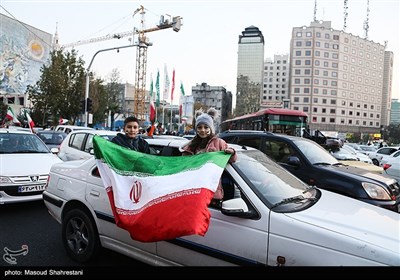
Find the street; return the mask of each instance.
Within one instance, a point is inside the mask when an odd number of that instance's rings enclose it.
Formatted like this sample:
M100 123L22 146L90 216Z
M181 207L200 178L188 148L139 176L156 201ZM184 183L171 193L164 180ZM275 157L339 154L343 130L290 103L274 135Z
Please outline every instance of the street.
M43 201L37 201L35 202L0 205L0 250L1 252L0 267L8 266L8 268L35 267L83 267L90 266L94 267L115 266L144 266L144 264L122 255L103 249L97 259L88 263L83 266L70 259L66 254L61 241L61 225L54 220L47 211Z

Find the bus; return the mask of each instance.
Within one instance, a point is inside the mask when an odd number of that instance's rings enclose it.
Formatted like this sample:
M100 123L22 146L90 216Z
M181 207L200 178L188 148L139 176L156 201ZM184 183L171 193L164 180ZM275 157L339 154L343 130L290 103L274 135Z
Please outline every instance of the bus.
M297 136L302 136L302 131L307 127L308 115L302 111L278 108L267 108L254 113L248 114L223 121L220 125L220 131L231 130L256 130L273 132Z

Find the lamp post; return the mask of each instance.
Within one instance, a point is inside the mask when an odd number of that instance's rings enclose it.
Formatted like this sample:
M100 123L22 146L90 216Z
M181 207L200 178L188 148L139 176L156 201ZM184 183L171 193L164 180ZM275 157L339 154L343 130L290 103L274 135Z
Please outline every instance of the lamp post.
M88 115L87 100L89 97L89 88L90 78L89 80L90 70L91 66L94 60L94 59L98 53L107 51L116 50L119 52L119 49L127 48L131 47L138 46L137 44L131 44L133 45L128 45L124 46L102 49L98 51L94 54L86 71L86 79L85 98L85 105L84 122L84 126L87 127L88 125Z

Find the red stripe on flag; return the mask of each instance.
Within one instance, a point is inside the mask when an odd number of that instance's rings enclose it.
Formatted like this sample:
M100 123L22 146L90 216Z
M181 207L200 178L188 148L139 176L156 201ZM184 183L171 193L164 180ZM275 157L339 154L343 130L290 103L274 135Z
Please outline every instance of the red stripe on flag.
M144 207L135 211L130 211L115 208L113 191L110 186L107 191L117 226L122 228L128 231L132 239L143 242L153 242L172 239L183 236L196 234L202 236L207 232L211 215L208 209L208 206L214 194L213 192L207 189L193 189L170 194L156 199L150 202Z

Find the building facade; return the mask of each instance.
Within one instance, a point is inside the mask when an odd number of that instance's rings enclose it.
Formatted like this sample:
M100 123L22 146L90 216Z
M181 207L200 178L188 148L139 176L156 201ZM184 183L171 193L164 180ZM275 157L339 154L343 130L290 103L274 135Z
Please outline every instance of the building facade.
M398 99L392 99L391 106L390 124L396 124L400 125L400 100Z
M222 86L211 86L206 83L196 84L197 85L192 87L193 105L194 110L201 108L205 111L212 107L216 109L219 113L219 117L216 121L216 129L221 122L232 117L232 93L226 90L226 88Z
M52 47L52 35L48 33L4 15L0 14L1 31L0 36L0 102L7 104L13 108L14 112L18 114L23 107L29 107L28 100L25 93L28 85L34 85L40 78L41 73L40 68L49 60Z
M309 26L297 27L292 29L290 72L290 99L291 109L305 111L309 116L310 129L355 133L378 133L385 118L382 118L382 111L390 95L387 91L390 87L384 87L385 46L351 34L332 29L330 21L314 21ZM387 82L391 81L388 76Z
M236 105L235 116L238 116L258 111L260 108L260 103L263 91L264 45L264 37L261 31L256 26L251 26L246 28L239 37L238 50L237 76L236 97Z
M285 55L274 55L274 60L269 58L265 60L264 65L263 91L261 101L261 109L270 108L284 108L284 101L288 100L289 96L289 55L287 54Z

